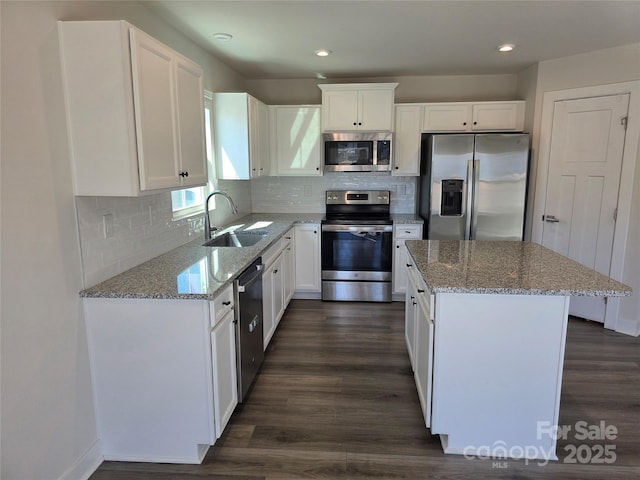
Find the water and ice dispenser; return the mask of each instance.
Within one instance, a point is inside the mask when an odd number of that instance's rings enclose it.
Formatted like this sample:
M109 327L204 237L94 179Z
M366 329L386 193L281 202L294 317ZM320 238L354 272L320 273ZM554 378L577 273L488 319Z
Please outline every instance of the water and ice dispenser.
M441 216L462 216L463 194L464 180L452 179L443 179L442 181L440 213Z

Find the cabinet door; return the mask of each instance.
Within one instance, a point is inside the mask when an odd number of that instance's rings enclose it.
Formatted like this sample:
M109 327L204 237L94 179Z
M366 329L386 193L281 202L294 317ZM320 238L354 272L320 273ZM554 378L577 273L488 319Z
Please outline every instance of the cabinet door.
M392 171L392 175L403 176L418 176L420 172L421 131L420 125L422 114L422 105L396 105L395 110L394 166Z
M322 119L323 131L349 131L358 130L358 112L359 96L357 90L350 90L346 91L323 91L322 99Z
M250 143L249 96L245 93L216 93L214 97L213 105L214 113L214 140L216 168L217 179L232 180L247 180L251 179L250 154ZM252 127L255 131L257 125Z
M248 96L248 117L249 147L249 155L250 173L252 179L260 176L261 155L260 134L260 102L252 96Z
M405 244L405 240L395 240L394 245L393 272L393 293L405 293L407 286L407 275L406 266L408 259Z
M214 412L216 432L216 439L221 436L238 402L236 374L236 348L235 333L234 312L230 310L211 332L213 373Z
M296 291L313 292L320 292L321 286L320 257L320 226L316 224L304 224L295 226L295 271Z
M413 266L405 266L407 280L405 304L405 339L412 369L415 370L415 357L414 353L415 349L415 322L417 302L416 297L417 294L414 280L410 272Z
M285 276L283 258L284 254L280 254L274 263L273 278L274 276L273 287L273 307L274 331L277 326L284 312L284 282Z
M177 110L181 184L185 187L207 184L207 162L205 153L204 136L203 71L198 65L183 58L177 58L176 63L176 104Z
M263 300L263 348L265 351L275 330L276 324L274 314L274 285L275 277L274 273L275 267L273 262L271 265L264 270L262 278Z
M173 52L155 39L135 29L130 29L135 119L136 127L140 182L141 190L148 190L171 187L180 185L176 128L174 76L173 71Z
M283 251L284 290L284 304L283 308L286 309L293 295L295 288L295 257L294 242L293 238L294 234L294 230L292 229L285 235L285 239L289 240Z
M417 293L417 304L415 312L415 354L414 375L420 403L427 428L431 426L432 377L433 363L433 354L434 324L430 318L428 294L424 288L418 288Z
M380 89L382 90L360 90L358 96L358 122L357 129L365 131L374 131L378 132L387 131L393 131L394 99L394 90Z
M474 130L491 131L489 130L502 131L509 130L522 131L524 124L524 102L507 102L505 103L483 103L473 105L472 116L472 129Z
M274 153L277 165L277 174L285 176L314 176L322 174L321 165L321 150L320 107L301 107L279 106L273 108L274 129L272 137L275 143Z
M426 104L424 107L422 131L465 131L470 130L471 117L472 109L471 104L460 103L454 104Z
M261 102L258 102L258 141L259 155L258 176L269 176L271 168L269 151L270 153L270 131L268 106Z

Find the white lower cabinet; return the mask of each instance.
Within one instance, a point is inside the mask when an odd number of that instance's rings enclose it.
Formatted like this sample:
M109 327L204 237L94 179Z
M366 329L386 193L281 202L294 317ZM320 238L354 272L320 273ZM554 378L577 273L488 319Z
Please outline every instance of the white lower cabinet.
M406 288L405 309L405 340L412 370L415 370L415 322L417 301L416 300L416 290L415 283L412 278L411 269L415 269L414 265L407 264L405 268L407 271L406 275L408 279Z
M263 333L264 349L266 349L273 335L284 310L283 285L284 276L283 271L283 255L281 251L274 260L264 269L262 281L263 283L263 322L264 328Z
M105 460L180 463L201 463L209 447L216 439L214 421L209 302L187 300L89 298L84 301L98 434Z
M294 229L292 228L278 241L262 254L264 270L262 279L263 287L263 348L266 349L276 329L293 294L293 271L295 267L294 249L293 245Z
M407 272L406 268L407 260L407 254L405 244L405 240L418 239L422 239L422 224L395 224L394 229L393 271L393 294L404 294L407 287Z
M414 377L426 427L431 427L431 417L433 362L434 330L434 324L430 307L431 297L427 288L420 280L416 289L416 308L414 316L415 339L414 364Z
M320 224L300 224L295 226L295 288L296 292L309 293L320 293L321 287L321 270L320 231Z
M294 239L295 231L293 228L285 234L283 244L283 253L284 289L284 308L286 309L295 291L295 271L296 267L295 260L295 243Z
M433 365L434 325L433 306L434 298L414 265L410 260L405 268L408 280L406 292L405 315L405 338L412 368L414 372L414 378L426 426L431 427L431 416Z
M238 402L237 379L235 326L233 310L227 312L211 331L212 366L213 376L213 396L216 438L220 438Z
M222 433L237 404L236 351L233 297L233 288L229 286L213 301L189 300L86 298L84 304L98 434L105 460L174 463L201 463L208 449Z

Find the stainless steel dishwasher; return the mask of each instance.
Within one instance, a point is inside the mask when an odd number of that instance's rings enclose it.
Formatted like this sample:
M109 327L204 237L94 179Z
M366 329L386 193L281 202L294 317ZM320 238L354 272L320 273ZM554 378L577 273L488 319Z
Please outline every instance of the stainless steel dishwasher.
M236 329L237 358L238 400L242 403L264 359L263 342L263 307L262 284L262 260L259 258L247 267L235 282L237 330Z

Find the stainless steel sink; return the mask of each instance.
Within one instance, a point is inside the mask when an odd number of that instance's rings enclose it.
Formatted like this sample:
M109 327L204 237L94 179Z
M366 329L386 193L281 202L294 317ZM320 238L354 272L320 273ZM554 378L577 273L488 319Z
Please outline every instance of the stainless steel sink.
M241 231L239 232L228 232L214 237L203 244L203 246L214 247L246 247L253 246L265 237L269 233L264 231Z

